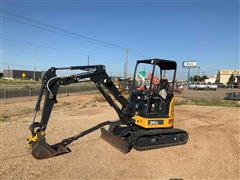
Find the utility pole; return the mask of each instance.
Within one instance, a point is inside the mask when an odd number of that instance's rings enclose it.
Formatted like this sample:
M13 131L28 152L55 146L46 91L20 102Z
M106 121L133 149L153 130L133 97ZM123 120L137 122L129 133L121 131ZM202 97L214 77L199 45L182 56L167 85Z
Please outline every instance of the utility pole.
M124 75L127 80L128 76L128 49L125 49L126 55L125 64L124 71Z
M36 49L34 46L33 49L34 60L34 64L33 68L34 66L33 73L33 79L35 84L36 80Z
M200 67L198 65L197 69L198 67L198 83L200 79L199 71Z
M190 67L188 67L188 83L190 80Z
M87 63L89 67L90 58L90 55L88 55Z
M8 64L8 80L10 77L10 66Z
M88 55L87 60L87 65L89 66L90 59L90 55ZM89 72L89 67L88 70Z

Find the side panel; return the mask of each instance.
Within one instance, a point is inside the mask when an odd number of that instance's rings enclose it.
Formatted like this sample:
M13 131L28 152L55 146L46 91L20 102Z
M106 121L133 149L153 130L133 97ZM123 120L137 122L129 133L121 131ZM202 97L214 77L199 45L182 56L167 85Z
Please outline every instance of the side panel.
M174 110L175 98L173 97L169 105L169 109L168 116L170 117L166 118L160 118L162 117L154 118L147 118L136 115L132 118L135 120L135 124L140 126L144 128L169 128L173 127L174 119Z
M169 128L173 127L173 125L174 119L172 118L146 118L139 116L136 115L132 118L135 120L135 124L145 128Z
M175 101L175 97L173 97L170 103L169 107L169 111L168 115L170 118L174 118L174 111Z

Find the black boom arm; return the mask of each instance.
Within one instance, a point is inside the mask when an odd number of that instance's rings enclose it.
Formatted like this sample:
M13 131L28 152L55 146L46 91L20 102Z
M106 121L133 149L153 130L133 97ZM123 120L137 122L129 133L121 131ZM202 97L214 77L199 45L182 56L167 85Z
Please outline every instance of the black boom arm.
M95 83L96 86L109 104L113 107L118 114L120 119L123 123L127 123L133 115L132 114L129 102L123 97L114 84L111 79L106 72L104 65L93 65L89 66L74 66L62 68L57 68L53 67L48 70L43 77L40 91L37 102L35 108L35 112L33 118L33 122L30 128L33 135L36 128L45 131L54 105L57 101L57 95L60 85L68 85L74 83L79 83L86 79L87 79ZM57 76L56 73L57 70L81 70L85 72L77 74L66 76ZM43 94L45 94L44 106L43 107L42 114L40 122L35 122L36 115L39 110ZM119 107L112 98L105 90L106 88L112 95L120 104L123 107Z

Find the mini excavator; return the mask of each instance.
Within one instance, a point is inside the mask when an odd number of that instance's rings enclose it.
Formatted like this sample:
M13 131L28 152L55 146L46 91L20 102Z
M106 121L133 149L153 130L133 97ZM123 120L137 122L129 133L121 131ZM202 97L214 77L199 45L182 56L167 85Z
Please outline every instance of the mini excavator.
M159 59L138 60L135 67L132 89L127 99L120 93L106 72L105 65L74 66L61 68L53 67L47 70L43 78L40 90L36 104L32 123L30 126L31 135L28 139L32 155L37 159L43 159L70 152L71 151L67 146L75 140L93 131L101 128L101 138L103 139L123 153L127 153L133 148L140 151L172 146L185 144L188 140L188 135L186 131L180 129L174 128L174 98L173 89L175 80L177 65L175 61ZM84 80L89 80L93 82L106 100L114 109L119 116L119 120L115 121L107 121L102 123L79 134L66 139L59 143L50 146L46 141L45 133L54 104L57 103L57 96L60 86L75 83L80 83ZM151 73L150 82L143 88L138 87L137 77L138 67L141 64L150 66ZM57 76L56 72L61 70L79 70L81 73L67 76ZM171 85L164 76L167 70L173 70ZM40 106L43 96L45 96L40 120L36 121L37 112L40 110ZM156 72L159 72L159 84L153 84L153 79L156 75ZM108 128L104 128L107 124Z

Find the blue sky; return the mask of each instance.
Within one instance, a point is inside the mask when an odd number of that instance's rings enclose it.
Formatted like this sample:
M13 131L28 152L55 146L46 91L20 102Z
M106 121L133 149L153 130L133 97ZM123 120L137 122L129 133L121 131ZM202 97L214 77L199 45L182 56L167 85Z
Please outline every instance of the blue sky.
M7 1L2 1L1 7L3 11L26 17L90 37L99 40L115 44L120 46L129 48L129 70L132 71L136 60L148 57L156 57L175 60L178 62L178 79L182 79L186 78L186 70L181 67L182 61L191 60L196 60L200 67L200 72L210 75L215 74L220 68L229 69L239 69L239 6L238 1L182 1L182 3L177 3L177 1L140 1L107 1L70 1L58 1L54 0L46 1L17 1L9 0ZM31 25L17 22L20 19L5 14L2 20L2 38L3 68L6 68L9 63L11 68L29 69L35 62L38 69L44 69L51 66L85 65L87 62L87 55L90 54L90 64L105 64L110 74L119 74L123 73L125 53L124 49L79 38L66 36L58 33L46 31ZM193 74L197 72L196 68L192 73Z

